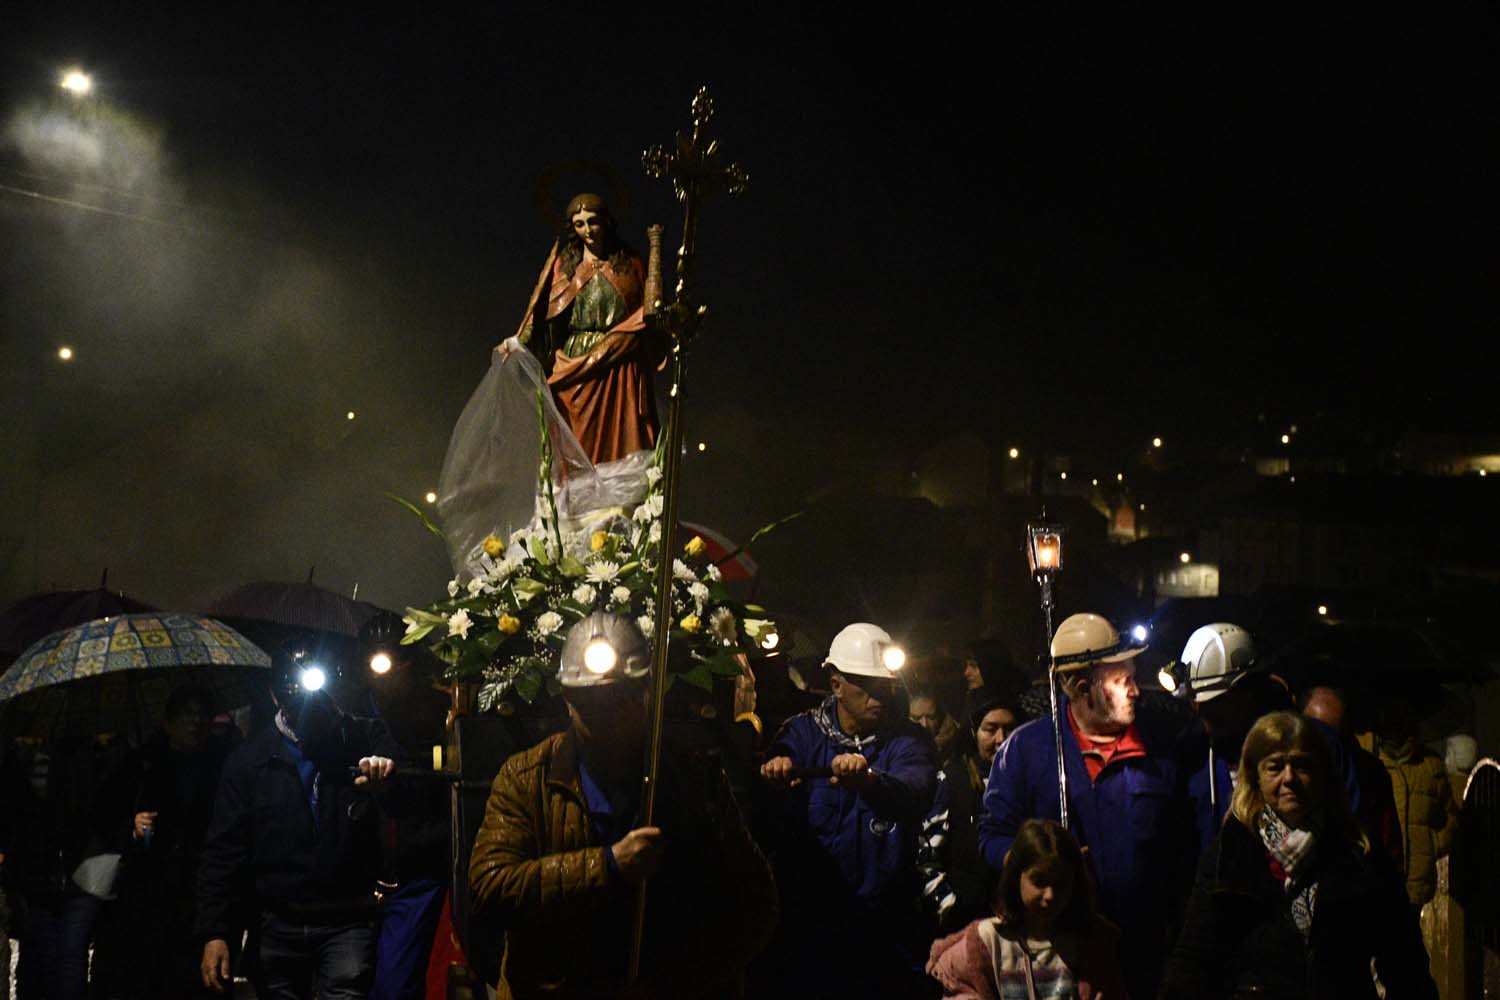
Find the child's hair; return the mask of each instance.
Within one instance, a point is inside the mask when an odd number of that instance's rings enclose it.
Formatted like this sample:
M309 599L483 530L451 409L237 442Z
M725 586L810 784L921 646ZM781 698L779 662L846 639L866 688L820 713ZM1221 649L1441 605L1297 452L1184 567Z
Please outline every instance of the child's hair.
M1026 870L1037 865L1053 866L1067 870L1073 876L1070 897L1055 918L1055 928L1087 932L1094 916L1095 908L1091 878L1078 843L1073 836L1059 825L1049 820L1029 819L1022 823L1006 856L997 891L997 914L1004 928L1021 927L1025 916L1020 896L1021 877Z

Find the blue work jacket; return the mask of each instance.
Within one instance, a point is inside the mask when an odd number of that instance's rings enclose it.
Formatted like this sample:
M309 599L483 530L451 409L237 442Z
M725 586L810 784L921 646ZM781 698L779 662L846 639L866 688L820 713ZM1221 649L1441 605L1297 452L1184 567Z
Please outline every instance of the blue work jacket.
M807 832L838 866L842 882L871 910L916 900L916 837L934 794L937 768L933 744L920 729L903 721L867 737L855 738L841 731L831 697L823 705L788 719L770 745L768 756L788 756L798 768L825 768L839 754L859 753L867 759L876 778L874 787L862 791L822 778L807 779L794 793L792 822L806 822Z
M1070 831L1084 848L1095 879L1101 913L1122 929L1122 966L1133 995L1154 996L1154 980L1169 946L1169 926L1186 893L1197 853L1195 827L1188 806L1175 739L1138 723L1137 730L1148 753L1110 761L1093 781L1064 713L1062 743L1067 774ZM992 766L979 825L980 848L988 864L999 870L1022 822L1032 818L1060 820L1059 795L1054 730L1049 716L1022 725L1002 744ZM1065 713L1065 700L1060 699L1059 711Z

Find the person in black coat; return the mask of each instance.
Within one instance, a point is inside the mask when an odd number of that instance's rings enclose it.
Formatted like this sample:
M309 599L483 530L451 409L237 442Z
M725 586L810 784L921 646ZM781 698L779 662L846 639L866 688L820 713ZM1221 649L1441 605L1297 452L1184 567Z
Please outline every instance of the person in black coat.
M1287 711L1261 717L1246 736L1229 819L1203 858L1180 938L1167 965L1161 999L1236 997L1374 999L1377 975L1388 1000L1437 1000L1417 922L1398 884L1383 875L1351 813L1343 787L1334 777L1327 743L1308 719Z
M235 905L253 901L261 912L259 962L270 997L311 997L314 979L323 1000L363 997L370 991L379 901L374 892L381 867L379 812L364 786L391 777L400 750L382 721L344 714L326 693L332 670L312 663L300 649L279 653L273 664L272 692L278 711L273 724L245 741L226 760L199 867L196 930L204 945L199 969L205 985L220 992L228 988Z
M114 901L99 931L93 965L96 995L157 998L199 996L205 992L199 973L199 947L194 931L197 867L205 833L210 822L220 771L232 745L227 739L214 737L209 727L214 714L212 694L192 685L175 689L168 698L163 729L132 754L104 786L95 805L95 823L123 858Z

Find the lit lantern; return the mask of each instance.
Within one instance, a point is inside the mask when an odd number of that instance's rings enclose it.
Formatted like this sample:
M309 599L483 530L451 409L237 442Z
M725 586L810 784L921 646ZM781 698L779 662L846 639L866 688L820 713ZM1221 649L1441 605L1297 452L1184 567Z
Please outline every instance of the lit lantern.
M1053 524L1040 522L1034 522L1027 525L1028 561L1032 573L1037 576L1051 576L1061 568L1062 558L1062 527Z

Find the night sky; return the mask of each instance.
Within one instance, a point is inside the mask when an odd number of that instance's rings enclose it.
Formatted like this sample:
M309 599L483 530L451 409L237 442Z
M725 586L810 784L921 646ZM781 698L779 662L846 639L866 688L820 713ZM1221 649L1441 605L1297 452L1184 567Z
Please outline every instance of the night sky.
M1497 25L1492 14L1308 19L1307 13L1071 9L1044 19L929 5L892 17L846 6L566 7L455 4L376 15L374 7L257 4L140 10L35 3L6 8L0 112L0 339L3 349L0 600L48 587L91 587L108 565L112 584L155 604L200 607L247 579L305 579L392 607L435 598L448 569L440 546L382 492L416 498L435 485L449 431L496 343L514 330L551 238L551 212L580 188L614 196L629 240L659 220L674 247L682 221L668 189L641 173L639 151L684 127L693 90L709 83L720 111L712 130L753 179L746 197L709 203L700 235L702 294L714 317L694 352L686 433L710 446L685 464L685 515L740 536L847 481L909 476L932 457L1022 445L1104 464L1161 434L1181 464L1293 421L1320 428L1328 448L1405 429L1500 431L1493 393ZM79 103L56 87L60 70L75 63L94 74L96 95ZM809 566L763 566L773 597L777 578L813 571Z

